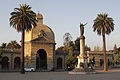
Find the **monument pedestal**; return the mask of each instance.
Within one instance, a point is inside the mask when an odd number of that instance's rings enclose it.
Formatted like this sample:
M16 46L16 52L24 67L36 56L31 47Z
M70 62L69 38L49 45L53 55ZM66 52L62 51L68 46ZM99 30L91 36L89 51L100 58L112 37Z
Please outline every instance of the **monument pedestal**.
M76 68L70 72L68 73L71 74L96 74L95 70L94 70L90 68Z

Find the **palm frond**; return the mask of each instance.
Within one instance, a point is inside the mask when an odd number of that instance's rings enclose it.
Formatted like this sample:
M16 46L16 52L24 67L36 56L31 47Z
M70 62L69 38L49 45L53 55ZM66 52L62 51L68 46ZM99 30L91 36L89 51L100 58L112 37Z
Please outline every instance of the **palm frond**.
M94 19L93 30L95 33L96 31L98 35L105 34L110 34L114 29L114 25L113 21L115 21L110 17L108 17L108 14L98 14L95 20Z
M30 5L22 4L21 3L20 8L14 8L14 11L10 13L11 16L9 20L10 22L10 26L14 27L13 28L17 29L18 32L21 32L24 28L24 30L28 31L32 29L32 27L35 27L36 25L37 20L36 19L36 13L31 10L31 7L28 6Z

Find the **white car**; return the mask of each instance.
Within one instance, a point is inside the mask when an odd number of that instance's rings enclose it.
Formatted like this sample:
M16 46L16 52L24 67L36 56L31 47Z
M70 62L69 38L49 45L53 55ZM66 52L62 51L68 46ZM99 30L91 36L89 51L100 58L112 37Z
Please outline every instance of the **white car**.
M24 68L25 71L35 71L35 68L33 68L27 67L29 68Z

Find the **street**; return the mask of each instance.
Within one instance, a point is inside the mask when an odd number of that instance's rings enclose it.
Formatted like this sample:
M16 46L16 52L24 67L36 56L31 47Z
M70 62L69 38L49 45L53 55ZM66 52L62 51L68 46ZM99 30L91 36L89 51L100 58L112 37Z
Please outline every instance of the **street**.
M68 72L26 72L25 74L21 74L18 72L11 72L5 73L7 72L3 72L1 73L0 74L0 80L119 80L120 78L120 72L98 72L95 74L68 74Z

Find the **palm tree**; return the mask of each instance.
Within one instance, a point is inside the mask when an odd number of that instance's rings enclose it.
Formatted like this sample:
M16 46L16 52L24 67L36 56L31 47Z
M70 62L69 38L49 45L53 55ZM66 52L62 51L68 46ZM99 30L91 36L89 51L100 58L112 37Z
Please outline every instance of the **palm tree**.
M21 51L22 55L21 58L22 56L22 62L21 73L24 74L25 73L24 68L24 38L25 34L24 36L25 32L25 31L29 31L38 24L35 23L37 22L36 17L36 13L32 11L30 6L25 4L21 4L20 7L21 8L14 8L14 11L10 13L11 17L10 18L10 26L11 26L17 30L18 32L22 32L22 53Z
M6 47L9 49L20 49L22 47L18 44L20 43L17 43L16 39L15 41L10 41L7 45Z
M98 35L102 35L103 39L103 45L104 59L104 72L108 71L107 70L106 56L106 45L105 34L109 35L114 29L114 25L113 20L111 17L108 17L108 14L103 13L105 14L101 13L103 14L98 14L96 19L94 20L93 29L94 33L96 31Z
M2 46L1 44L0 48L4 49L2 48L6 48L6 43L2 43Z

